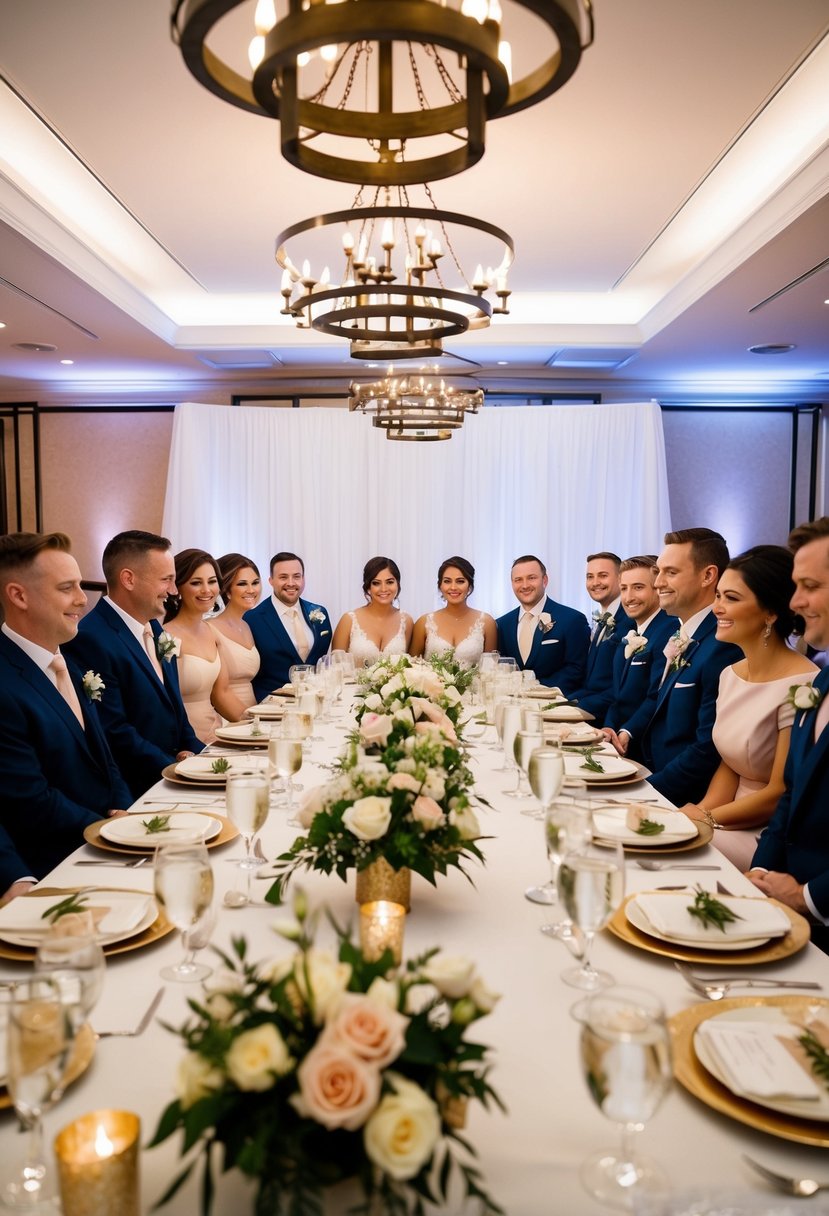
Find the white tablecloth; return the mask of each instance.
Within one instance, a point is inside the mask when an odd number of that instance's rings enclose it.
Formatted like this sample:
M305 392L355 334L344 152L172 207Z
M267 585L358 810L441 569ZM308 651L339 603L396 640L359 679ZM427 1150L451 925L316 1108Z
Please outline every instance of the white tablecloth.
M477 1148L489 1189L511 1216L582 1216L607 1211L584 1192L579 1180L579 1163L597 1148L617 1145L618 1133L590 1100L578 1063L578 1029L569 1012L581 994L560 982L559 973L573 962L564 945L539 934L550 910L526 902L523 890L548 876L541 825L499 793L510 780L493 770L501 761L488 747L490 729L485 741L472 745L472 764L492 809L480 808L487 866L469 866L474 888L456 871L433 887L414 875L411 913L406 926L406 954L434 945L475 959L488 986L504 995L494 1013L475 1026L476 1036L494 1046L493 1083L509 1109L506 1115L472 1105L466 1134ZM769 1194L741 1160L743 1152L789 1172L829 1179L826 1152L785 1142L715 1114L676 1085L641 1137L643 1149L662 1163L678 1190L700 1184ZM45 1118L46 1143L72 1118L100 1107L125 1108L141 1114L144 1144L150 1139L160 1114L173 1095L172 1077L182 1050L180 1040L156 1022L140 1037L101 1040L91 1067ZM157 1017L178 1026L187 1016L186 1000L199 986L162 982L158 969L180 957L179 935L172 935L152 947L109 959L104 993L92 1021L98 1029L133 1026L160 985L166 991ZM670 1014L696 1003L669 960L640 952L603 931L596 942L593 961L623 982L658 991ZM231 935L246 935L252 959L279 956L291 950L271 929L280 912L266 905L221 911L213 940L227 950ZM152 890L152 868L77 868L74 861L104 856L85 846L50 875L49 884L69 886L93 882ZM142 1209L148 1213L178 1168L178 1143L174 1140L144 1153ZM352 884L312 873L299 879L313 901L326 901L340 921L356 913ZM762 970L779 978L820 980L829 996L829 959L810 945L795 957ZM349 719L341 712L338 726L323 727L325 737L297 777L308 787L323 781ZM669 870L655 875L628 864L628 891L699 879L716 880L719 875ZM249 1212L248 1183L234 1174L220 1181L214 1214ZM212 851L218 900L240 880L231 859L242 854L241 842ZM296 835L282 811L272 811L261 836L268 857L282 851ZM756 891L710 846L686 855L687 861L719 863L722 880L733 893ZM0 1115L0 1153L5 1162L23 1150L12 1113ZM193 1216L200 1204L194 1177L163 1211L173 1216ZM146 797L191 803L188 790L161 781ZM0 980L25 975L24 965L0 962ZM339 1214L354 1200L353 1194L330 1208ZM268 883L254 880L255 895L263 899ZM649 792L644 785L621 794ZM198 801L208 800L221 797L204 792Z

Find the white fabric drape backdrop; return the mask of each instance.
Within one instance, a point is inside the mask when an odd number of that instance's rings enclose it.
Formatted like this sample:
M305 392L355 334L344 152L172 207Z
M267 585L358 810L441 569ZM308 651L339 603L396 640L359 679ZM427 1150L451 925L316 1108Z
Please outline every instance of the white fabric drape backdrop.
M260 567L265 593L270 555L282 549L297 552L306 561L306 597L326 605L334 619L362 603L362 565L379 553L396 560L402 575L401 605L415 617L442 604L436 590L437 567L446 556L466 556L477 569L473 604L496 616L514 606L509 575L514 557L535 552L548 567L550 595L587 612L592 606L584 590L584 559L589 552L608 549L624 556L659 551L670 520L661 413L656 403L601 406L485 408L447 443L392 443L367 420L337 408L280 409L219 407L186 402L176 408L162 529L175 548L202 547L216 556L235 550L252 557Z

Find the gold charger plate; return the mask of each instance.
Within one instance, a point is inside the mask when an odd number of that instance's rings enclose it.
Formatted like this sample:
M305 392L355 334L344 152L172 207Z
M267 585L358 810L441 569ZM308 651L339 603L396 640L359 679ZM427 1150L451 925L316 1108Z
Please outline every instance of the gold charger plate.
M675 853L695 850L708 844L712 840L714 833L713 828L707 823L697 822L698 836L689 840L665 845L641 846L622 842L624 853L648 855L656 857ZM594 836L593 843L601 847L615 848L615 842L606 838Z
M682 945L653 937L637 929L628 922L625 913L627 902L637 896L638 892L627 897L611 919L607 926L614 935L629 944L654 954L676 960L702 964L706 963L734 965L760 965L788 957L800 951L810 941L810 927L805 919L789 907L775 900L770 901L784 911L791 921L791 929L784 937L773 939L763 945L743 950L716 951ZM722 1008L725 1002L717 1002L716 1007Z
M129 938L102 945L103 952L107 956L129 952L147 946L174 931L174 926L167 919L160 907L155 921L143 931ZM0 958L13 961L30 962L35 958L36 947L20 946L0 940ZM84 888L80 887L52 888L42 887L33 889L33 895L53 895L57 898L79 893ZM117 890L128 890L141 895L148 895L147 891L141 889L96 887L96 891ZM18 898L26 898L25 894Z
M97 1037L89 1024L85 1023L78 1032L76 1036L63 1080L64 1089L70 1085L84 1073L89 1066L94 1056ZM6 1109L12 1107L13 1103L8 1089L4 1086L0 1086L0 1109Z
M219 788L223 788L226 784L226 776L222 774L216 774L215 779L191 779L177 773L177 764L173 763L165 767L162 771L162 777L171 783L185 786L192 789L200 788L209 790Z
M105 821L98 821L84 828L83 837L90 846L109 852L134 856L153 856L156 846L114 844L101 837L101 827ZM208 849L217 847L237 838L239 834L238 829L227 817L201 807L191 807L188 812L201 814L218 821L223 825L219 834L205 844ZM147 814L176 814L175 810L168 812L152 808Z
M780 1113L739 1097L713 1077L697 1058L693 1045L694 1032L700 1023L727 1010L771 1005L789 1009L796 1013L805 1007L820 1004L829 1007L829 1002L824 998L812 998L796 995L775 995L732 998L697 1005L672 1016L668 1021L673 1043L673 1064L675 1077L691 1094L713 1109L751 1127L788 1140L821 1147L829 1147L829 1127L826 1122L814 1121ZM729 954L728 963L734 962L734 956Z

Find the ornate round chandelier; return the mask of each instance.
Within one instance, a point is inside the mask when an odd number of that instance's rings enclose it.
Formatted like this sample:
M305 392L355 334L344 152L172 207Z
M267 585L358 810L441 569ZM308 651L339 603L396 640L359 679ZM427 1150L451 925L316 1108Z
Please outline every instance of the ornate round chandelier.
M466 381L447 380L431 373L397 376L390 367L388 376L373 382L352 382L350 389L349 410L373 414L372 425L385 430L386 439L400 441L439 441L450 439L455 431L461 428L467 414L476 414L484 401L484 391Z
M375 193L369 205L364 205L361 188L350 209L317 216L294 225L277 237L276 261L283 269L281 292L284 303L282 314L293 316L298 326L349 340L351 357L394 360L441 353L443 340L489 324L492 314L507 314L510 291L506 281L514 252L513 240L505 231L482 220L438 209L427 186L424 206L413 205L405 188ZM461 258L476 253L474 274L464 270ZM457 284L448 285L442 263L445 259ZM340 270L331 275L333 259L339 260Z
M278 17L274 0L259 0L256 6L254 38L249 49L250 69L222 57L221 20L248 0L172 0L171 32L191 73L209 90L230 104L280 121L282 155L298 168L323 178L370 184L406 184L438 180L464 171L484 155L486 122L531 106L552 94L570 79L593 38L592 0L505 0L509 21L496 0L287 0L287 10ZM518 80L511 80L510 25L524 26L523 41L534 49Z

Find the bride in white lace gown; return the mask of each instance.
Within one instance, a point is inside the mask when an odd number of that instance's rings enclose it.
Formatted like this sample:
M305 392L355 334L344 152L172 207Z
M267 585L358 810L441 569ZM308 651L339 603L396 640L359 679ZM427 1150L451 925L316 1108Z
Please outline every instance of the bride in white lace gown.
M474 587L474 567L464 558L455 556L445 560L438 570L438 588L446 603L446 608L420 617L413 628L411 655L429 657L454 651L455 660L467 666L478 664L483 652L496 649L497 628L494 620L489 614L472 610L467 601Z
M377 556L366 563L363 574L363 590L367 600L366 606L346 613L340 620L335 630L332 642L332 650L344 650L352 655L357 668L375 662L382 657L407 653L412 634L412 617L393 606L400 591L400 571L393 559Z

